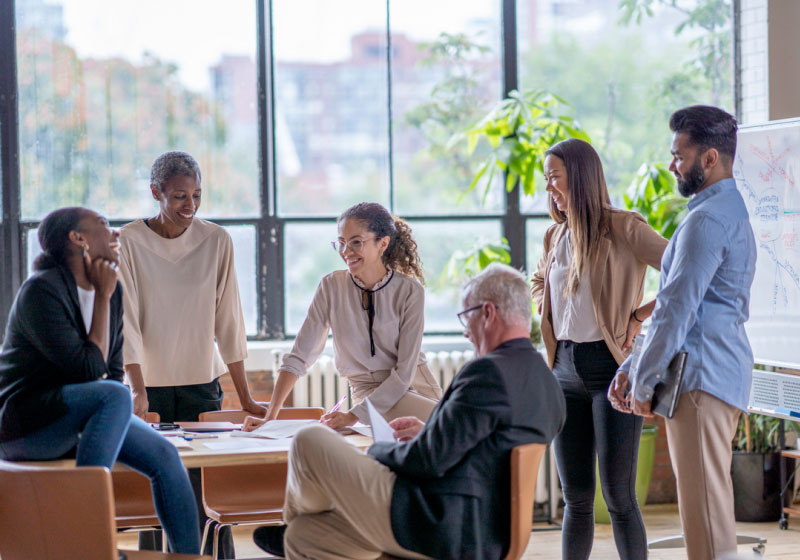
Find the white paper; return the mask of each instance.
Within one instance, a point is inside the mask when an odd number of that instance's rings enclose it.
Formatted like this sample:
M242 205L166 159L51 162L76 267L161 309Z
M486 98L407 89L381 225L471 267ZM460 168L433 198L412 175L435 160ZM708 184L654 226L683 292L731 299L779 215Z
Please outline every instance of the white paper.
M257 438L280 439L293 437L297 432L306 427L318 423L318 420L308 419L302 420L275 420L269 421L250 432L236 431L229 433L233 437L248 437Z
M209 449L216 450L230 450L265 449L277 451L288 451L289 447L289 443L286 439L280 440L273 440L254 438L244 439L239 438L235 439L222 439L214 441L203 442L202 445Z
M369 418L372 429L373 440L376 442L394 442L394 431L380 413L377 411L368 398L366 400Z
M372 428L369 426L360 422L358 422L348 428L357 433L368 437L372 437L373 433L372 432Z
M190 443L182 438L174 437L165 438L177 448L177 449L182 450L192 450L193 448Z

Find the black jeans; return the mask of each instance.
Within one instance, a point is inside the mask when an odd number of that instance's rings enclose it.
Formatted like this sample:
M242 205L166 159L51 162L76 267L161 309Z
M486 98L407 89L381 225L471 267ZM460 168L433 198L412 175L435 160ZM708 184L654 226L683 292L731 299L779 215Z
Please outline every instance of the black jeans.
M616 547L621 560L639 560L647 557L647 543L644 525L636 499L635 488L639 441L643 421L642 417L621 413L614 410L607 399L607 390L618 366L604 341L581 343L559 340L553 370L560 383L566 400L567 416L564 428L554 441L554 451L566 505L562 532L562 558L569 560L582 560L590 558L594 530L595 456L598 456L601 485L612 523Z
M157 387L147 387L149 411L158 412L162 422L197 421L200 413L211 411L220 410L224 395L218 379L208 383L193 385ZM202 501L201 468L188 469L189 477L194 493L200 521L201 536L207 519ZM223 527L220 532L219 559L235 559L234 543L230 527ZM139 550L160 550L161 531L150 531L139 534ZM208 555L212 554L213 524L208 539L202 546L202 553Z

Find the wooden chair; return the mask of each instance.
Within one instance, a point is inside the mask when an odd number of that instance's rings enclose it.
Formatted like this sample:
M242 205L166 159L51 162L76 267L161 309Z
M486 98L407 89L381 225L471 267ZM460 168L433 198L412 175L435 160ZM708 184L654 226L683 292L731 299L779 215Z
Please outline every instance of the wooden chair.
M160 529L160 522L156 515L150 482L148 478L138 472L127 470L125 471L112 471L112 483L115 502L115 513L117 528L121 530L146 531ZM146 422L155 423L160 421L159 413L149 411L146 416ZM167 551L167 543L166 534L162 532L162 550Z
M0 461L0 509L3 513L3 521L0 525L0 554L4 560L118 560L114 506L110 472L105 467L81 467L77 468L35 467ZM125 550L128 560L199 560L210 558L206 556Z
M219 530L225 525L256 524L262 525L282 522L282 509L284 500L287 471L287 464L265 464L227 467L207 467L202 469L202 484L204 508L209 519L206 524L201 542L206 542L212 520L216 522L213 541L213 559L218 559ZM223 410L203 413L199 417L199 421L206 421L242 423L248 413L241 410ZM323 408L296 408L284 407L279 413L278 419L311 419L318 420L324 413Z
M517 446L512 449L510 470L511 482L511 493L510 548L504 560L517 560L522 557L526 549L530 538L532 527L532 516L536 483L541 462L546 450L546 445L533 443ZM378 560L397 560L395 556L384 554Z

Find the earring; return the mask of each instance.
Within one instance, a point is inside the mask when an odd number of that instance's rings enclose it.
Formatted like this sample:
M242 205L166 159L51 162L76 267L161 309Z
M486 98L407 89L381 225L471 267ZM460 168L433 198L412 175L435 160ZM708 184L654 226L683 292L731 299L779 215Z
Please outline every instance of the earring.
M88 247L88 245L87 244L83 244L82 247L82 257L85 258L87 253Z

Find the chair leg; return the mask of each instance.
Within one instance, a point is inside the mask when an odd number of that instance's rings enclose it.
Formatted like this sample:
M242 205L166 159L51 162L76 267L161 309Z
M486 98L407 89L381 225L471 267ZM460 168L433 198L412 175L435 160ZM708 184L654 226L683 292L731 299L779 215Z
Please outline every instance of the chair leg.
M206 521L203 532L200 545L201 554L205 548L205 544L207 540L209 533L210 524L212 523L212 519L208 518Z
M162 548L162 552L167 553L169 552L168 548L168 541L166 531L162 530L161 532Z
M213 547L212 555L213 560L218 560L219 549L219 533L224 524L218 522L214 528Z

